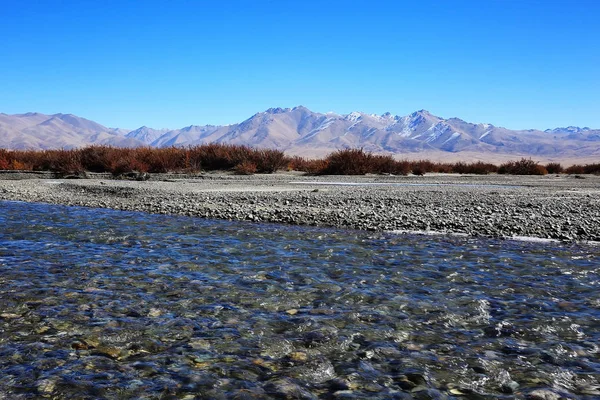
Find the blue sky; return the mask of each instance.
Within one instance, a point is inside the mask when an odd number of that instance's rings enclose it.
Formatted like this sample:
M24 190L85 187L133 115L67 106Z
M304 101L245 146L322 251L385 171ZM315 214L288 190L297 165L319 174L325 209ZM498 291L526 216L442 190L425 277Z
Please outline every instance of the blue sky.
M600 128L600 1L516 0L442 1L292 1L278 0L164 1L25 0L4 2L0 10L0 112L74 113L111 127L135 128L142 126L178 128L192 124L222 124L238 122L270 107L303 105L315 111L348 113L355 110L379 114L388 111L401 116L422 108L442 117L459 117L471 122L487 122L510 128L543 128L572 125Z

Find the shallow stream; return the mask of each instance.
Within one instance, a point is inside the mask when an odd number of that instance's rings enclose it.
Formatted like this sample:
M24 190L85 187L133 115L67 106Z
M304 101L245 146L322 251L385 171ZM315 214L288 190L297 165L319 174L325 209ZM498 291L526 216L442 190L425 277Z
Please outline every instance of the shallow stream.
M51 398L236 398L358 399L531 398L540 395L579 399L600 399L600 247L554 243L536 243L441 236L397 235L354 231L206 220L196 218L0 201L0 399Z

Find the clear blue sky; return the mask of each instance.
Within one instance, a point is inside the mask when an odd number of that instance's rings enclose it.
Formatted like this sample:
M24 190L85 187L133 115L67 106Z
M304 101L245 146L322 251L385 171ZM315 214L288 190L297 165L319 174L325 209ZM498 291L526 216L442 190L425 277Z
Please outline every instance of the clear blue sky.
M487 122L510 128L545 128L570 125L600 127L600 0L357 1L315 0L300 1L272 0L169 1L57 0L52 1L6 0L0 8L0 112L74 113L111 127L135 128L142 126L178 128L192 124L221 124L238 122L270 107L304 105L315 111L347 113L355 110L379 114L388 111L401 116L422 108L442 117L456 116L471 122Z

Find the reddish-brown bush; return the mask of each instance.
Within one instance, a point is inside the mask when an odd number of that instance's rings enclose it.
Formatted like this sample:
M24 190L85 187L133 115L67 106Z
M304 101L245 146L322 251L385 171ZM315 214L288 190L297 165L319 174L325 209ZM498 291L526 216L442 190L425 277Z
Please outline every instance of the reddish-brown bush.
M372 154L364 151L363 149L344 149L333 152L326 157L327 164L325 169L321 172L322 174L337 175L363 175L372 171L374 166Z
M310 175L316 175L323 174L326 169L328 165L328 161L325 159L309 159L309 160L297 157L288 164L288 169L296 171L304 172Z
M252 150L253 154L251 157L252 161L256 164L257 172L264 173L273 173L281 169L287 164L288 160L283 151L272 149L264 149L260 150Z
M413 174L416 175L424 175L425 173L432 172L436 172L436 164L428 160L420 160L412 162L412 164L411 169Z
M8 151L4 149L0 149L0 170L8 170L10 165L10 160L11 160L9 151Z
M586 174L600 174L600 163L595 163L597 164L587 164L584 166L584 170Z
M251 175L257 172L257 167L255 163L250 161L244 161L237 165L236 165L234 169L237 174L242 175Z
M31 165L27 164L24 162L15 159L11 160L8 170L10 170L31 171L32 169Z
M430 172L443 173L452 173L453 171L454 165L449 163L435 163L433 166L433 170Z
M242 147L240 146L218 144L214 143L189 148L190 160L196 164L201 164L202 168L206 170L229 170L248 158L244 157L244 151L235 147Z
M51 165L50 169L64 175L71 174L78 174L84 171L83 166L81 162L81 154L79 151L71 150L57 150L50 154Z
M526 175L546 175L548 172L545 167L541 165L530 159L523 158L518 161L512 161L502 164L498 169L499 174Z
M418 165L414 165L412 168L412 174L417 176L421 176L425 175L426 171Z
M289 171L305 171L306 165L308 164L308 160L302 157L298 156L293 156L288 158L288 162L286 168Z
M452 170L451 172L463 174L478 174L482 175L485 174L494 173L498 171L498 167L496 165L489 163L485 163L481 161L469 163L462 162L458 162L452 165Z
M140 160L136 158L131 154L125 154L124 157L120 158L111 164L109 172L110 172L115 176L119 176L125 174L136 172L137 173L143 172L147 172L151 169L147 164Z
M549 174L558 174L562 173L564 169L562 165L559 163L547 163L545 167Z
M108 146L91 146L79 150L81 154L81 162L85 170L92 172L110 172L123 156L122 149L118 149Z
M583 165L576 165L578 164L567 167L565 170L565 173L570 174L583 174L585 173L585 169Z
M133 158L141 162L141 166L145 166L148 170L141 172L164 173L174 171L183 171L187 169L186 160L186 150L174 147L162 148L151 148L145 147L135 149L132 155Z
M385 174L395 174L396 168L396 162L391 155L371 155L371 160L370 158L369 164L371 167L370 173Z
M401 175L405 176L409 174L410 173L412 169L412 165L410 161L404 160L399 160L401 161L396 161L395 166L394 174L397 175Z

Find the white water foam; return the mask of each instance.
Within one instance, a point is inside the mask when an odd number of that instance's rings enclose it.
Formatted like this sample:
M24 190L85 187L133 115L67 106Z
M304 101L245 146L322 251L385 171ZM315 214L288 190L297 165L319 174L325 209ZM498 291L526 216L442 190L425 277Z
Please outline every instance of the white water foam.
M394 234L408 234L428 236L443 236L441 235L460 237L468 237L472 236L466 233L428 230L408 230L401 229L397 230L389 230L384 232ZM498 239L519 241L535 243L561 243L561 239L546 238L527 236L521 236L516 235L512 236L503 236ZM600 241L592 241L580 240L575 243L596 246L600 246Z

